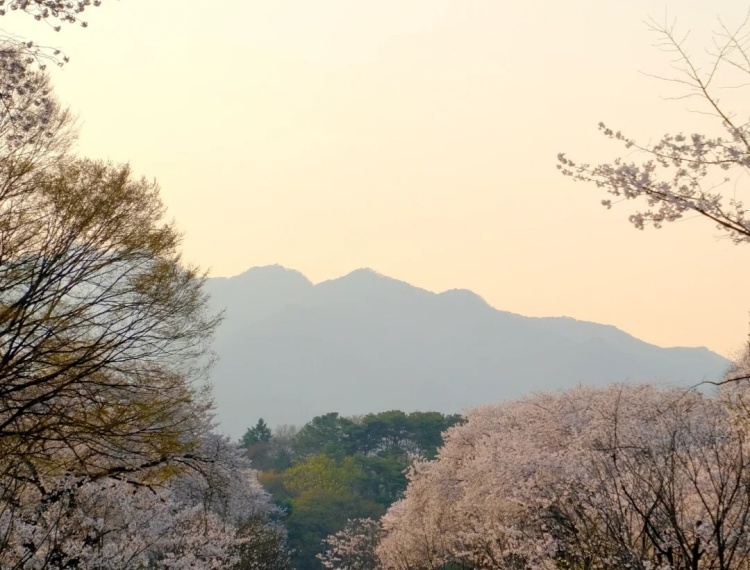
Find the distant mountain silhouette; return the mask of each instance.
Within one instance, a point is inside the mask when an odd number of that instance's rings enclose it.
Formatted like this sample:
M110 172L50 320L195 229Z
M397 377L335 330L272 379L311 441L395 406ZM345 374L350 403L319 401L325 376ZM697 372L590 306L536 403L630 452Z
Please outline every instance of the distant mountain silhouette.
M531 318L495 309L471 291L457 289L436 294L365 269L315 285L299 272L275 266L253 268L236 277L209 279L207 286L214 308L225 310L225 320L218 333L215 348L220 360L211 372L221 429L236 437L261 416L271 425L286 423L302 425L316 415L334 410L346 416L393 409L456 412L473 406L519 396L539 389L560 389L580 384L599 384L615 381L646 380L688 384L719 378L729 361L705 348L662 348L643 342L615 327L567 318Z

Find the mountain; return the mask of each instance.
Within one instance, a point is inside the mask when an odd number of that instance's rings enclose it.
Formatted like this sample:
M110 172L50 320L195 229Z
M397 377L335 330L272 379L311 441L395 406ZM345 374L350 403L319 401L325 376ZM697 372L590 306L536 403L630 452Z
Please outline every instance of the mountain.
M206 285L214 308L225 311L225 320L217 334L215 349L219 359L211 374L221 429L235 437L262 417L271 425L287 423L302 425L316 415L334 410L347 416L392 409L458 412L473 406L519 396L540 389L562 389L581 383L648 380L688 384L717 379L730 363L706 348L663 348L648 344L614 327L567 318L530 318L493 308L473 292L458 289L436 294L366 269L314 285L301 273L279 266L257 267L235 277L210 279Z

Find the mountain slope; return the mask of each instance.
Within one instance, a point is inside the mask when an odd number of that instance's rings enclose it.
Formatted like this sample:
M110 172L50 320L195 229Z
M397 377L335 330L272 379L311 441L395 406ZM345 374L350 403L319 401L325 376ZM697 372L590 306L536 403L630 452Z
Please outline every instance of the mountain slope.
M454 411L543 389L559 389L582 383L600 384L612 381L651 380L691 384L720 376L729 362L704 348L662 348L643 342L611 326L562 318L530 318L494 309L471 291L454 290L436 294L378 274L370 270L357 270L343 277L314 285L298 272L275 266L252 269L231 279L211 279L207 285L215 308L225 308L226 319L220 330L215 347L219 360L211 375L222 429L235 437L261 416L271 424L292 423L301 425L317 414L334 411L349 415L393 409Z

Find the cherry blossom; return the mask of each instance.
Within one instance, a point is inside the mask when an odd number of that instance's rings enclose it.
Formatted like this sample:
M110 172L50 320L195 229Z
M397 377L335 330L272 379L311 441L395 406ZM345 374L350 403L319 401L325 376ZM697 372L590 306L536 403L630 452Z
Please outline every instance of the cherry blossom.
M323 540L326 546L325 552L318 556L324 567L330 570L376 570L380 567L376 554L376 550L382 534L382 530L378 522L368 518L349 520L346 526L340 531Z
M68 475L40 480L6 495L14 501L0 501L0 568L32 570L72 568L98 570L127 570L135 568L154 568L177 570L211 570L235 566L242 569L275 570L289 557L284 545L285 535L278 521L279 512L258 481L256 473L238 449L225 438L208 432L189 460L172 466L172 473L156 470L131 476L110 476L98 478ZM270 545L275 549L275 558L269 558Z
M522 400L476 409L468 415L466 424L449 429L436 461L418 463L410 474L410 483L403 500L393 506L381 521L385 534L376 551L385 569L436 569L448 564L471 568L666 568L734 569L750 562L750 542L746 529L750 511L749 466L745 439L724 401L689 392L638 385L578 389L559 394L539 394Z
M590 182L611 195L601 202L607 208L618 202L635 200L648 206L630 215L630 220L638 230L649 226L660 228L665 223L677 221L691 214L697 214L712 221L722 234L739 243L750 242L750 219L740 191L742 179L750 167L750 124L745 119L747 113L741 109L733 109L719 97L722 89L731 88L736 92L746 88L750 65L745 39L748 20L732 31L720 22L720 29L715 35L713 49L708 51L708 61L698 61L689 54L686 39L678 36L673 26L651 25L660 40L660 47L674 56L676 77L664 78L684 89L679 100L699 100L703 105L695 110L715 117L715 133L668 133L658 138L655 143L644 145L620 131L601 123L598 128L606 138L621 143L634 160L618 158L611 162L595 165L573 160L563 153L558 154L558 167L563 174L579 181Z

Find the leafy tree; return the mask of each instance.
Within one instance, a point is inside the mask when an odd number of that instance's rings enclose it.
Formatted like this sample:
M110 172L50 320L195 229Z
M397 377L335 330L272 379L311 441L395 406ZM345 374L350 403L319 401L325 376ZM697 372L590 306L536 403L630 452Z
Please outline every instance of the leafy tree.
M222 560L229 562L238 520L227 520L226 500L220 510L215 498L236 496L224 485L213 485L221 463L206 454L209 399L203 386L208 346L217 319L207 311L203 273L180 260L180 236L173 225L163 222L164 212L156 183L133 177L128 167L78 158L68 151L75 136L68 113L55 101L46 75L32 69L20 51L0 48L0 236L0 528L0 568L101 568L96 557L109 552L115 565L118 556L180 556L192 549L196 568ZM57 2L8 2L22 11L53 9ZM78 3L64 2L56 15L39 17L62 17ZM126 524L137 535L130 535L117 524ZM235 481L249 481L246 476L235 473ZM188 488L183 483L192 477L195 484ZM211 488L210 498L201 494Z
M335 412L315 417L299 431L291 426L281 426L276 429L267 443L250 445L245 451L255 467L264 469L259 478L273 496L276 503L288 513L286 520L290 544L296 551L293 561L296 568L320 568L320 562L314 557L321 552L323 538L341 530L348 519L377 518L395 501L401 498L407 485L406 472L414 459L432 457L441 443L441 432L461 421L461 417L434 412L415 412L408 414L395 410L358 417L342 417Z
M306 458L316 454L325 453L333 456L340 457L346 453L347 431L353 422L346 418L341 417L338 413L334 412L316 417L302 427L296 437L296 452L302 458Z
M458 414L445 415L439 412L411 412L408 417L410 424L410 437L416 446L416 453L419 455L429 459L434 458L438 449L443 443L443 433L454 425L460 424L463 420L462 416Z
M289 566L285 532L278 522L280 514L240 451L209 430L209 397L202 383L209 360L207 348L218 319L207 311L203 273L181 261L180 234L166 222L156 183L133 177L128 167L83 159L69 152L76 135L68 112L59 105L42 70L49 61L60 64L68 60L59 50L46 51L33 42L5 32L0 36L0 263L0 567L21 570L92 570L104 568L162 568L208 570L216 567L274 570ZM44 21L56 29L66 23L80 23L83 11L102 0L0 0L0 18L10 11Z
M296 457L295 442L298 430L295 426L289 425L281 425L276 427L269 444L268 463L269 469L280 470L288 469L292 464Z
M355 484L362 474L360 468L352 457L346 457L339 464L334 458L321 454L309 458L305 461L294 466L285 472L284 476L286 488L295 493L301 494L310 491L337 491L352 490Z
M97 459L121 457L126 451L148 462L180 451L182 432L193 423L187 407L199 404L201 397L189 383L200 376L203 356L216 320L206 314L202 273L181 263L178 250L179 236L173 228L160 222L163 212L155 184L131 178L129 168L76 159L6 180L0 192L0 239L4 245L0 267L0 431L0 448L7 459L28 460L51 449L86 447L87 454L77 452L68 458L89 472L106 468Z
M414 457L433 457L442 440L441 433L461 420L460 415L445 415L439 412L414 412L407 415L399 409L375 414L368 414L353 422L345 428L345 439L348 453L361 453L365 455L386 454L404 454Z
M383 505L388 506L400 498L407 486L406 472L408 465L403 455L391 453L372 456L356 455L354 458L361 471L361 476L357 479L356 487L358 494L367 499Z
M207 346L217 320L207 313L202 272L181 262L179 250L180 236L173 226L162 222L164 211L155 183L133 177L128 167L75 158L67 153L73 135L68 114L55 102L40 105L38 89L47 94L47 79L36 71L28 90L16 90L5 102L12 111L0 116L0 393L0 453L18 478L31 476L17 471L39 459L49 466L51 450L62 462L58 467L94 475L120 468L126 457L130 469L186 451L187 434L198 426L206 402L192 381L200 379Z
M323 551L322 539L343 528L349 519L357 518L378 517L385 511L382 506L366 501L351 491L336 491L324 489L317 489L304 492L293 501L292 511L287 520L290 540L289 544L296 552L293 562L297 570L318 570L322 567L316 556Z
M321 542L323 538L342 527L349 518L379 516L385 511L384 507L367 500L356 491L363 474L360 467L353 457L346 457L338 462L332 457L321 454L312 457L286 471L282 476L285 491L290 498L288 503L290 514L286 521L289 532L290 545L296 552L293 562L297 569L320 568L320 564L315 558L322 548Z
M404 451L403 444L408 438L410 434L410 428L407 415L399 410L394 410L377 414L368 414L348 430L348 439L351 452L358 452L366 455L383 452Z

